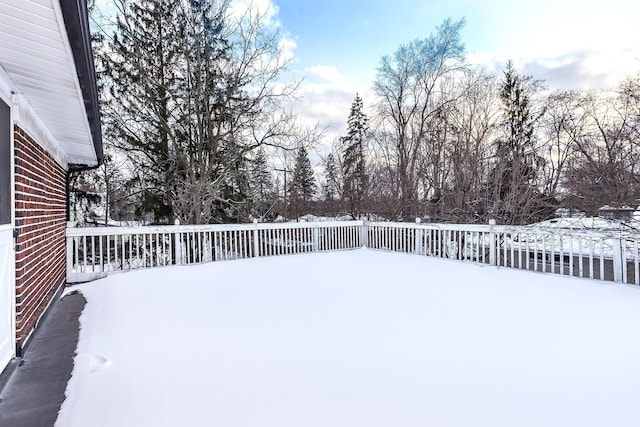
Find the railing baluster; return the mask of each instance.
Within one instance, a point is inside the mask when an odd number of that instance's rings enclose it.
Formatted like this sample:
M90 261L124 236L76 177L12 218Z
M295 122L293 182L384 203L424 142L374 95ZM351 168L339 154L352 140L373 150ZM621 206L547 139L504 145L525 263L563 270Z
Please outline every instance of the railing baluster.
M104 273L105 272L104 259L104 255L103 247L104 241L103 243L104 236L99 236L99 247L100 267L100 273Z
M640 285L640 279L639 275L640 271L639 252L638 238L636 237L634 240L634 282L636 285Z
M119 243L118 239L119 235L115 233L111 235L113 254L113 257L112 262L110 266L110 271L118 271L119 269L118 265L120 260L119 253L119 249L118 247Z
M546 238L547 236L546 233L542 235L542 272L546 272L547 266L547 257Z
M149 261L150 267L154 267L154 262L155 256L154 258L155 253L154 248L153 233L149 233L148 237L149 241Z
M121 270L124 271L125 269L126 257L126 253L125 236L123 235L118 236L120 237L119 239L121 243Z
M132 247L132 237L134 236L129 235L127 239L128 243L129 241L128 260L128 268L130 271L133 267L132 266L132 261L133 257L132 252L133 248Z
M584 277L584 257L583 246L582 242L583 240L582 236L579 236L578 239L579 263L579 277Z
M533 250L533 271L537 271L538 263L538 258L537 233L533 232L533 243L534 241ZM527 234L527 251L528 255L531 248L529 238L529 234ZM527 266L529 266L529 260L527 260Z
M110 256L111 258L111 236L107 234L106 239L107 246L105 247L107 248L106 253L106 270L110 272L111 270L112 272Z
M600 236L600 280L604 280L605 279L605 275L604 270L605 272L604 265L604 238Z
M237 259L240 258L239 239L239 234L238 230L234 230L233 232L234 238L235 247L234 248L234 255L233 259Z
M569 275L572 276L574 275L574 238L573 236L569 236Z
M86 247L87 249L86 240L86 236L83 236L82 241L82 255L83 259L82 266L83 264L82 271L86 273L87 269L87 252Z
M556 240L552 238L551 245L551 273L555 274L555 250L556 244L555 246Z
M588 237L589 255L589 277L590 279L594 279L594 263L593 256L594 242L593 238L590 236Z

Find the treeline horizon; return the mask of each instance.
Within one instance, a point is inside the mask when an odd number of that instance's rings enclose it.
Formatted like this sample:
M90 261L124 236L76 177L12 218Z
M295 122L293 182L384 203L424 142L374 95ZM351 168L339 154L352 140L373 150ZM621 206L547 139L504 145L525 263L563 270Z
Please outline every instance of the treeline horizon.
M393 53L382 57L373 86L371 108L365 113L361 96L355 94L344 135L336 140L322 163L323 176L317 181L307 152L323 139L318 126L304 126L290 108L300 82L282 81L287 65L277 29L270 28L265 15L251 9L241 16L232 15L228 2L186 2L182 0L117 1L119 12L110 31L97 31L95 35L107 160L99 170L74 177L72 212L79 221L105 223L110 219L172 224L175 219L193 224L295 219L306 214L367 216L391 220L413 220L418 217L434 222L485 223L491 218L502 224L528 224L552 218L559 208L597 216L600 206L636 206L639 200L640 74L626 78L615 88L585 91L548 90L535 76L522 75L509 60L501 74L495 76L467 63L460 31L465 21L445 20L431 35L403 44Z

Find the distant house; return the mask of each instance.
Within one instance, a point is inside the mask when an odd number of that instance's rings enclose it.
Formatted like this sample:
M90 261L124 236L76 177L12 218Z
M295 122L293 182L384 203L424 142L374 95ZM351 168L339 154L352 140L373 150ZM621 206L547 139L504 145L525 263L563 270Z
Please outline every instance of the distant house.
M65 282L65 229L67 218L67 181L69 172L75 169L99 166L103 159L96 81L89 31L86 0L0 0L0 373L13 356L21 354L40 317Z
M616 207L604 206L599 209L599 215L604 218L623 221L633 221L636 210L628 206Z

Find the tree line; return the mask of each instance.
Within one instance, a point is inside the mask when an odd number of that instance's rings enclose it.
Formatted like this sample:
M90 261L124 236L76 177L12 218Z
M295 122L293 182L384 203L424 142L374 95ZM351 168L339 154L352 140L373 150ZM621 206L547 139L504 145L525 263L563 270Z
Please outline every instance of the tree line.
M510 60L501 75L493 75L467 63L459 33L465 22L445 20L432 35L401 46L392 54L383 57L373 86L375 95L369 119L364 115L361 98L355 98L349 118L347 136L336 142L333 152L325 161L325 198L352 215L378 215L386 219L405 220L421 217L429 220L465 223L485 223L492 218L503 224L526 224L552 218L558 210L596 216L604 205L615 208L639 205L640 74L625 79L616 88L586 91L547 90L543 82L518 72ZM348 160L354 153L358 160Z
M323 160L321 176L316 176L308 152L323 136L318 127L304 127L289 108L300 83L286 79L287 59L278 30L269 25L269 12L250 8L241 15L231 8L228 0L115 0L119 9L110 31L96 31L96 50L107 155L104 167L75 177L73 210L80 219L143 219L160 224L178 220L189 223L241 222L256 218L269 222L279 217L296 218L305 214L372 216L395 220L409 220L418 216L434 221L485 222L491 217L504 224L530 223L552 217L559 207L595 215L602 205L619 206L638 204L637 144L640 140L640 76L630 77L613 89L594 91L549 91L542 82L520 73L510 61L500 75L493 75L467 63L460 33L465 21L445 20L431 35L402 45L394 53L382 57L373 86L373 98L365 110L363 98L356 95L348 115L345 135L337 139Z

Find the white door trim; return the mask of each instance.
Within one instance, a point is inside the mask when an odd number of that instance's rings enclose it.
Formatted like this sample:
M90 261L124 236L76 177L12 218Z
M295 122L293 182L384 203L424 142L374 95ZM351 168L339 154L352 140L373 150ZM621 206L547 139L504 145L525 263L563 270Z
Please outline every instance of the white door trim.
M8 288L0 298L0 304L7 301L1 301L8 297L8 311L4 316L8 315L9 319L2 319L2 323L6 326L8 321L10 334L8 344L10 349L8 354L0 355L0 372L4 369L9 360L16 355L16 283L15 260L15 243L14 239L15 221L15 170L14 147L14 129L16 114L16 105L12 102L5 102L7 93L3 93L0 97L0 102L9 106L10 112L9 135L10 189L10 219L9 224L0 224L0 245L6 246L5 247L8 260L2 260L8 264L8 269L2 268L3 280L7 280L7 284Z
M0 303L4 305L1 311L3 317L0 321L0 326L2 330L0 338L0 372L2 372L11 359L16 355L15 322L15 254L13 246L13 229L4 225L0 227L0 263L3 264L1 271L3 276L0 280ZM8 271L5 270L4 266L8 266ZM1 283L6 281L6 287ZM8 337L3 336L8 333ZM6 330L7 325L9 330Z

